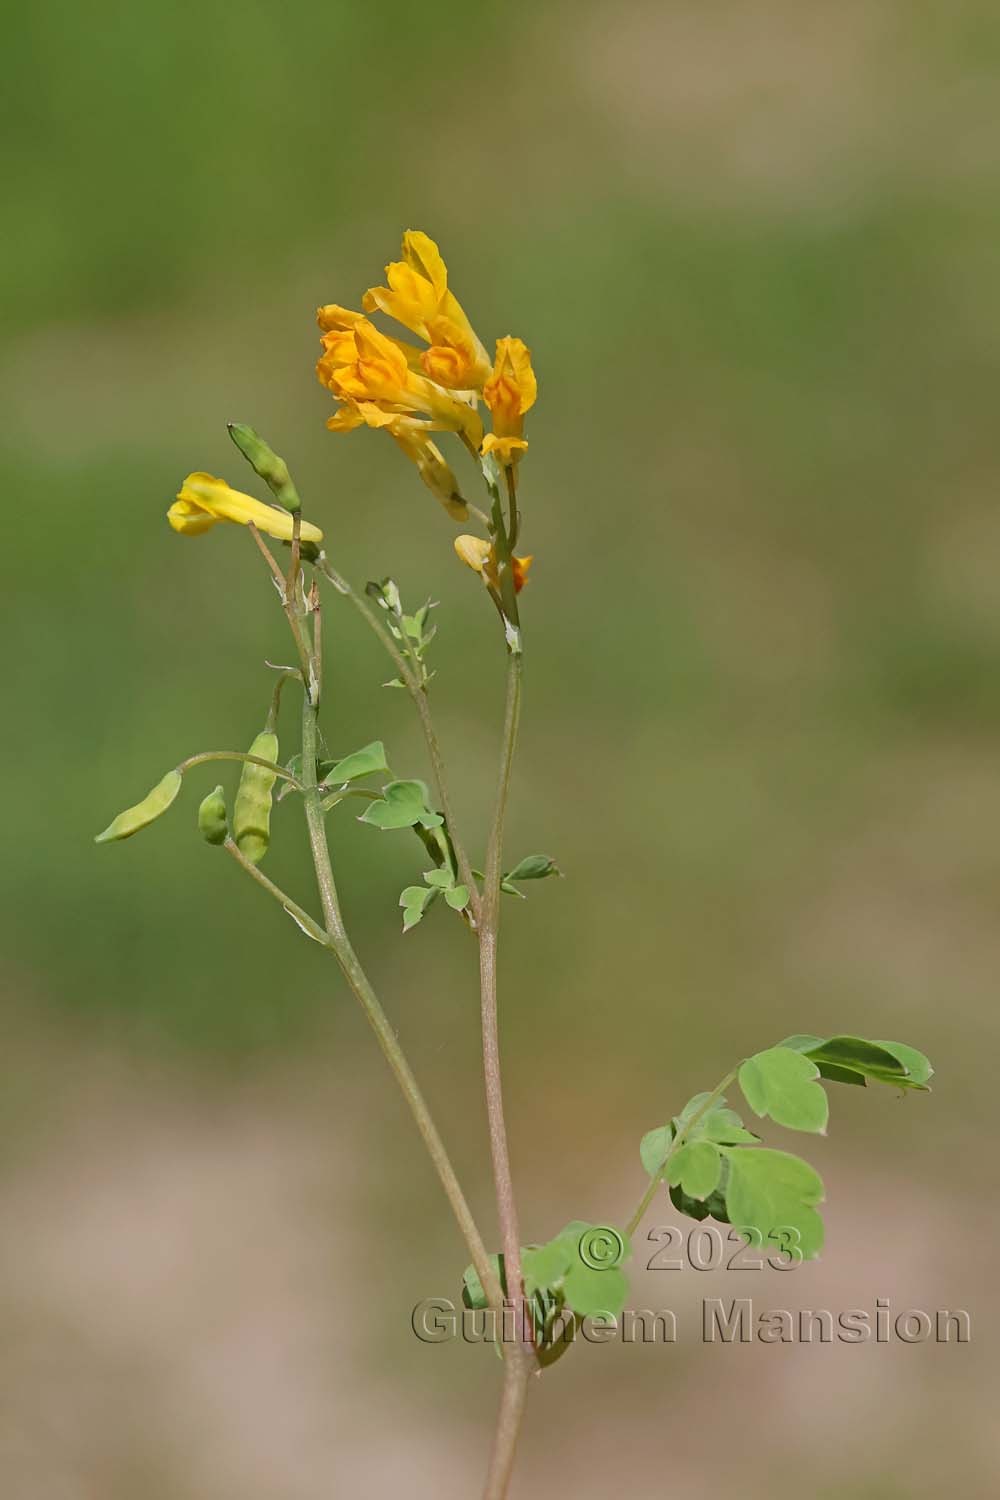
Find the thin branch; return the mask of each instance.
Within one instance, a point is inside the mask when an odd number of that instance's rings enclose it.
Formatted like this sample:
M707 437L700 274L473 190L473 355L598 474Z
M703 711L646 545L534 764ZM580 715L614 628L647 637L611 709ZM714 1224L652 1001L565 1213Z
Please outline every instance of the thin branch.
M416 708L431 765L435 791L451 840L460 879L470 892L470 906L475 924L479 919L479 890L468 855L460 838L450 796L444 759L425 689L417 680L398 645L370 605L331 566L325 556L321 556L317 568L339 593L348 599L376 636L392 660Z
M194 755L181 762L176 768L179 773L183 774L188 770L200 764L212 761L229 760L248 762L270 770L275 776L288 782L299 791L303 790L302 784L297 777L286 769L266 759L248 753L231 751L206 751Z

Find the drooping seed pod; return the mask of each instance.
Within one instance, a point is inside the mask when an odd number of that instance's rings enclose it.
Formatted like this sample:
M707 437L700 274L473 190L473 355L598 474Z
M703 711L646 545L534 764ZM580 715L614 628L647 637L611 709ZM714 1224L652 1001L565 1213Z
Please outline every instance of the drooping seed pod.
M198 809L198 827L203 838L211 845L220 845L225 842L228 832L227 814L223 787L220 785L203 799Z
M147 826L168 809L178 794L182 781L181 773L175 769L167 773L142 801L120 813L104 831L95 837L96 843L119 841L131 836Z
M244 765L234 805L233 836L238 847L245 857L255 864L261 861L269 846L272 791L276 777L275 772L247 760ZM258 734L249 749L248 754L274 762L278 759L278 740L274 731L266 730Z

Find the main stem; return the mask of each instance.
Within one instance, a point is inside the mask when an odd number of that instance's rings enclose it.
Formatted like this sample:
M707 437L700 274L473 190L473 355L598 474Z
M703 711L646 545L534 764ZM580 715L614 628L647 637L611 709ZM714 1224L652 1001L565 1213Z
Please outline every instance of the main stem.
M480 971L484 1079L492 1164L508 1297L514 1304L514 1341L503 1344L504 1382L484 1500L501 1500L506 1495L526 1400L528 1380L536 1365L528 1322L525 1316L519 1225L504 1114L497 1008L497 963L504 825L520 716L522 659L520 652L509 654L505 711L496 801L488 842L479 917Z
M226 841L230 852L266 890L293 914L304 930L331 950L374 1031L382 1051L402 1091L441 1182L491 1306L502 1308L502 1289L437 1128L392 1027L348 937L341 914L329 852L317 772L319 732L318 713L321 684L320 621L318 600L306 605L300 589L298 543L298 519L296 515L291 567L286 579L254 526L249 528L278 585L280 598L300 657L303 682L301 787L311 850L325 923L319 926L241 854L233 840ZM308 631L308 615L313 611L317 625L311 642Z
M302 763L303 797L310 844L326 929L331 947L350 986L361 1005L407 1103L436 1170L487 1296L495 1306L500 1300L501 1291L484 1244L435 1123L393 1029L347 935L342 918L328 848L317 775L318 711L306 692L303 696L302 731Z

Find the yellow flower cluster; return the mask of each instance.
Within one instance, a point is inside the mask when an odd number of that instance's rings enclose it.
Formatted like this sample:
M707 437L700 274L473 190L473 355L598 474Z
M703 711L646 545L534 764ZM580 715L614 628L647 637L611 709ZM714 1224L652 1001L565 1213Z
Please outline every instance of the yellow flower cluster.
M456 521L469 514L454 474L429 433L454 431L474 453L494 453L501 465L515 466L528 446L523 436L524 416L536 399L537 387L527 347L519 338L499 339L493 364L448 283L448 272L437 245L423 232L410 230L403 236L402 259L386 267L386 285L367 290L359 313L332 303L318 310L323 350L316 373L340 404L326 425L341 433L364 425L386 429L416 465L421 476ZM429 345L426 349L381 332L366 314L382 311ZM493 430L486 434L479 411L480 398L491 415Z

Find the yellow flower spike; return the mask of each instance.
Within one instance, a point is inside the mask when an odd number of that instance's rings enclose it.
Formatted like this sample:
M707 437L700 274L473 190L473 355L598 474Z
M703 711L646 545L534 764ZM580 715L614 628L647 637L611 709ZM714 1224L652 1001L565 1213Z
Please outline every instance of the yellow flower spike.
M496 553L492 545L487 541L471 535L462 535L455 539L454 546L457 556L470 568L481 575L486 585L496 592L499 585L499 578ZM519 593L525 585L533 559L532 555L511 558L515 592Z
M369 288L361 303L366 312L381 310L426 340L432 347L423 354L421 361L424 372L433 380L451 390L480 390L490 371L489 357L458 300L448 288L446 267L436 243L421 231L409 230L404 234L402 248L403 260L386 266L387 287Z
M482 445L482 453L495 453L499 461L506 465L517 463L529 445L522 435L524 416L537 399L537 383L531 363L530 351L521 339L508 336L497 341L495 361L492 374L485 384L483 398L493 418L493 432L486 436Z
M291 541L293 533L293 517L288 513L231 488L225 481L203 472L194 472L188 476L166 516L173 529L181 534L199 535L221 521L243 525L254 524L262 532L278 540ZM302 521L300 539L318 544L323 541L323 533L313 524Z

